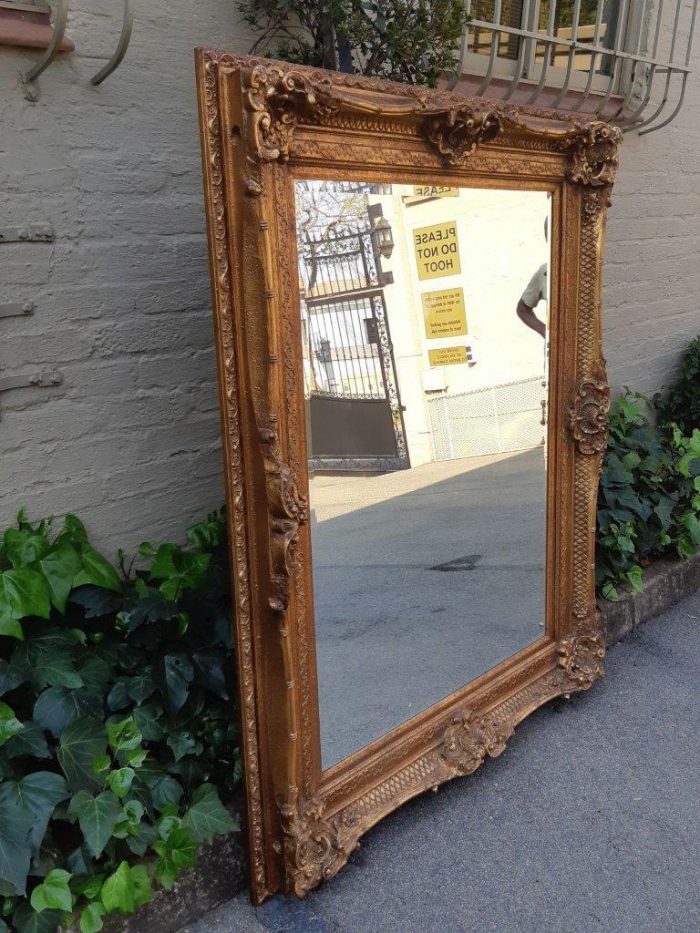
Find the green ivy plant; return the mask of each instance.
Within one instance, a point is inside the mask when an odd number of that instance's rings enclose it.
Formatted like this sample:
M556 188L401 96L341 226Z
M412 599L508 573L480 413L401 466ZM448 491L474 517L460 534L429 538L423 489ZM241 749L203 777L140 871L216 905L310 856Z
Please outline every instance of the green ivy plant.
M200 844L237 828L236 819L222 801L231 801L240 776L232 677L229 591L224 516L217 512L189 530L186 546L142 544L138 559L128 564L121 553L119 571L92 547L81 521L69 514L58 527L49 519L32 524L23 513L0 539L0 932L49 933L73 925L83 933L98 933L109 913L133 911L153 897L154 885L172 886L182 871L194 864Z
M685 435L690 435L694 429L700 427L700 336L697 336L689 345L682 357L676 381L671 387L654 397L654 403L658 412L659 422L663 424L676 424Z
M652 401L640 394L626 390L611 406L609 443L602 467L597 516L596 578L599 594L608 599L620 599L620 586L625 585L638 592L643 588L642 570L651 560L674 553L682 558L692 556L700 544L700 430L697 426L686 436L675 423L657 425Z

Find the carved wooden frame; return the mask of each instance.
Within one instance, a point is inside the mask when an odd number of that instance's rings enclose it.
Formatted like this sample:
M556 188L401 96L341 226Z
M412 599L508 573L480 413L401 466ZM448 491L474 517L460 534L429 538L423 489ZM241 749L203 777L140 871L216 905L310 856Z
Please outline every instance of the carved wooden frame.
M199 49L196 58L233 577L251 893L255 903L282 889L301 896L342 868L363 833L406 800L449 779L474 772L486 759L500 754L518 722L549 699L589 688L603 673L604 643L594 600L594 530L599 467L606 442L609 395L601 349L600 299L605 216L617 164L618 130L603 123L460 97L447 93ZM328 771L321 771L309 528L307 522L307 475L293 197L293 178L308 177L503 187L550 191L553 197L551 352L549 435L546 634L532 645Z

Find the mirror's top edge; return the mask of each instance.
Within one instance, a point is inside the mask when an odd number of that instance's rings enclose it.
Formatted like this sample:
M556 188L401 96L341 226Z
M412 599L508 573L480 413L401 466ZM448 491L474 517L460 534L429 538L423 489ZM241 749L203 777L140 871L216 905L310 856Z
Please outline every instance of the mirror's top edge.
M564 141L593 133L597 135L604 133L606 140L617 145L622 140L619 129L595 117L549 109L509 104L487 98L463 96L446 90L399 83L380 78L337 72L260 57L239 55L216 49L197 48L196 59L204 67L211 66L225 73L245 73L245 83L254 86L270 85L270 79L277 80L290 95L303 89L296 81L307 84L304 90L314 92L318 99L311 102L316 107L332 100L341 109L380 114L385 118L393 116L418 123L425 117L449 112L457 117L469 111L478 121L499 120L498 131L543 136Z

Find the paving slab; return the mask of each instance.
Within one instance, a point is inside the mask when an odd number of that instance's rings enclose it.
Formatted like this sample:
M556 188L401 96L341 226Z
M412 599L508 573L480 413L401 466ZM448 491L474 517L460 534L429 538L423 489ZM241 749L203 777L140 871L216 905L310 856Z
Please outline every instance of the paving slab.
M518 728L505 753L468 779L454 781L409 803L369 832L347 866L334 880L300 901L279 896L255 911L242 895L186 928L186 933L503 933L698 933L700 926L700 594L695 594L638 630L608 653L606 680L569 702L555 702L536 712Z

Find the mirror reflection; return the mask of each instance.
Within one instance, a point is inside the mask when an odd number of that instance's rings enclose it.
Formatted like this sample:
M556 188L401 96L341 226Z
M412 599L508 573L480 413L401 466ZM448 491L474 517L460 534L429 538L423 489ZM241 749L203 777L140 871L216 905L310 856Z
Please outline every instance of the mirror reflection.
M549 196L545 192L309 180L295 182L308 452L322 761L325 770L471 681L542 636L545 614L546 450Z

